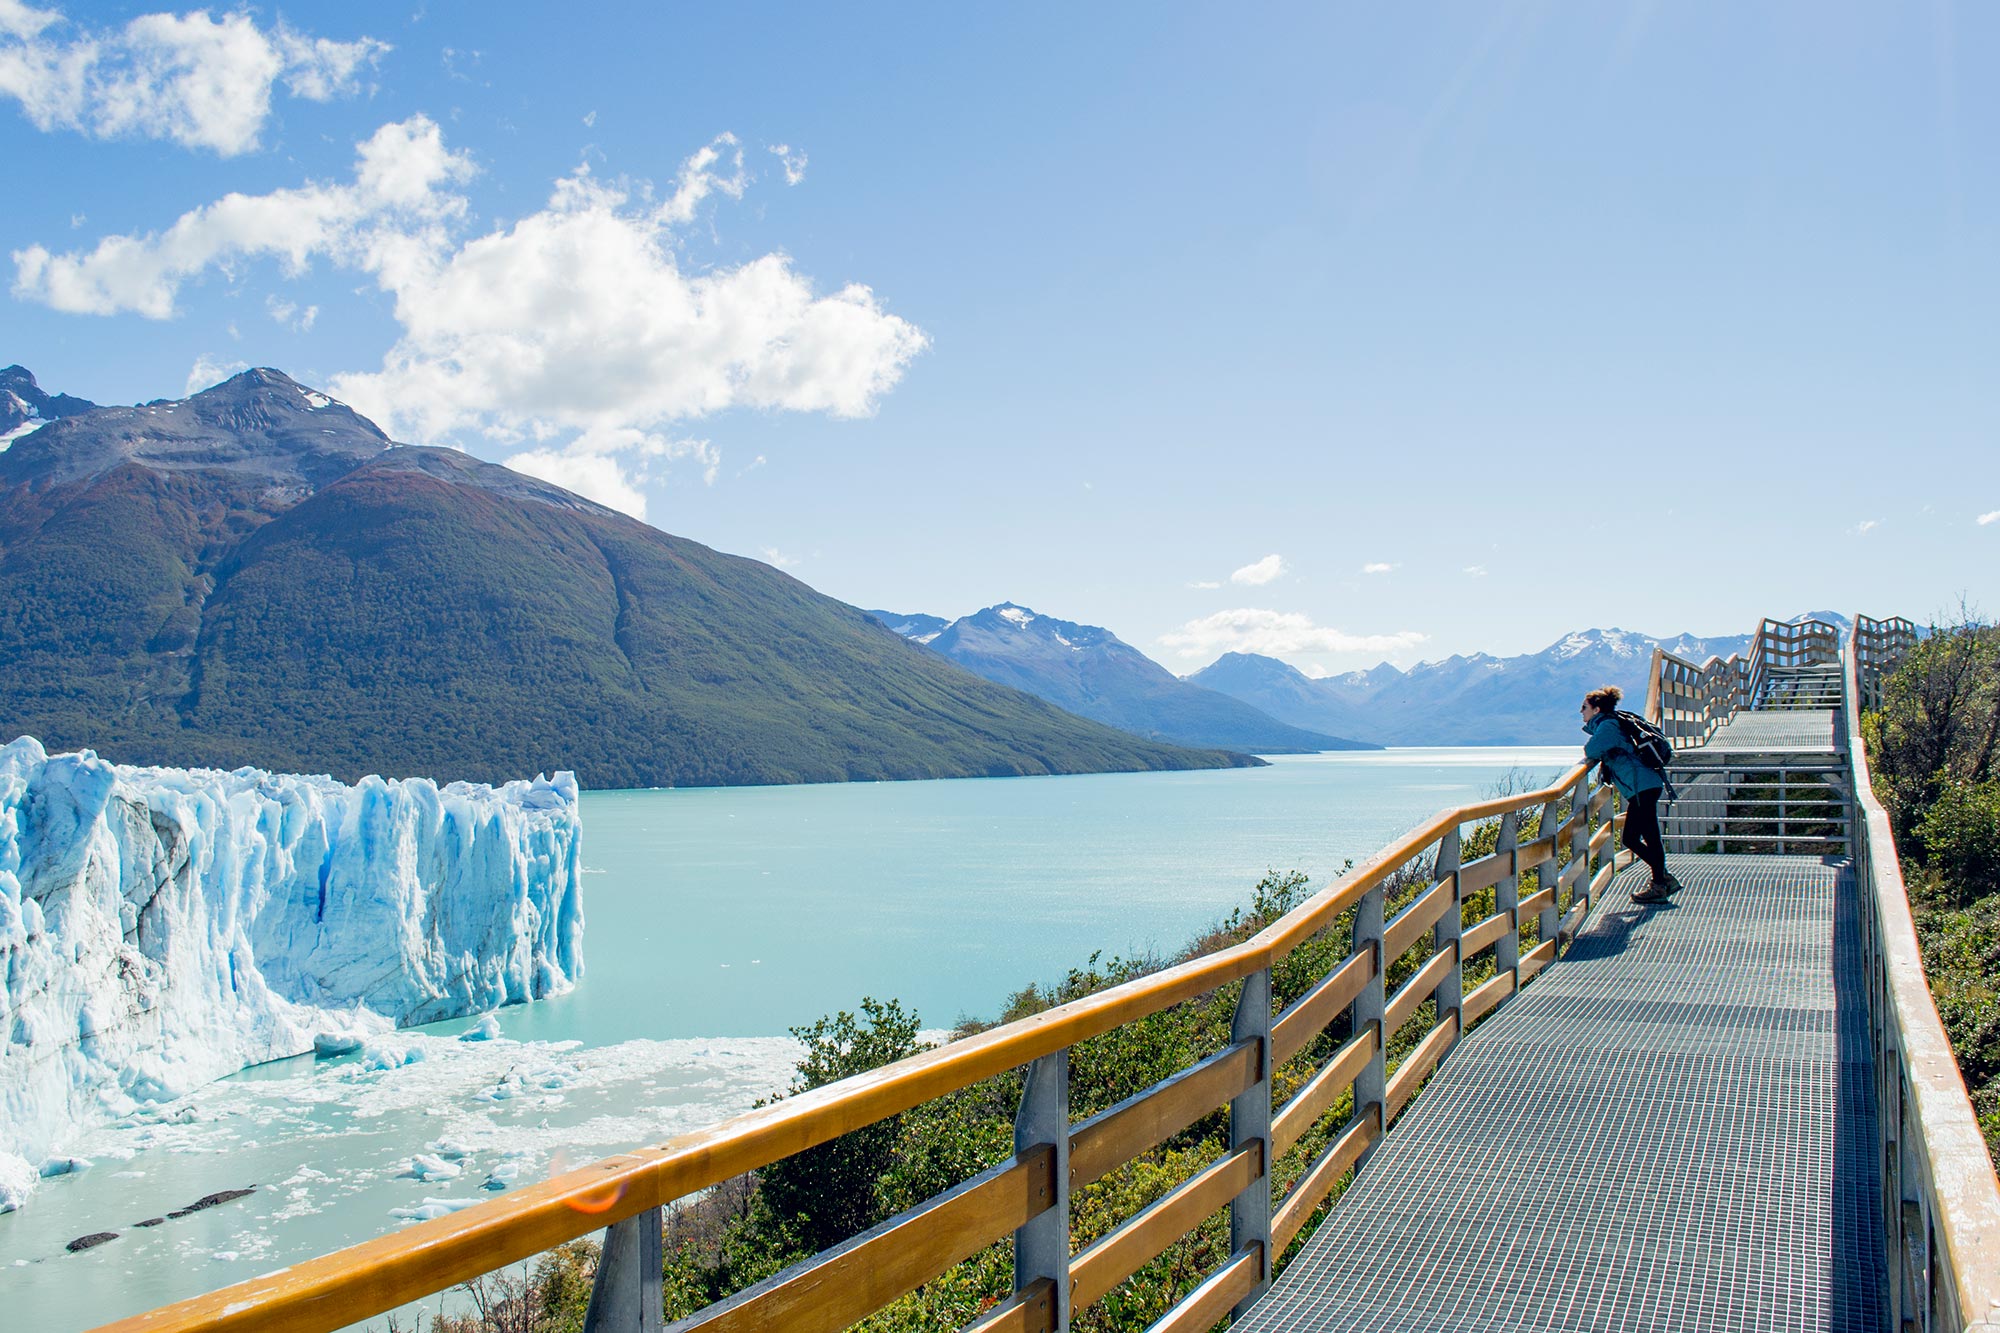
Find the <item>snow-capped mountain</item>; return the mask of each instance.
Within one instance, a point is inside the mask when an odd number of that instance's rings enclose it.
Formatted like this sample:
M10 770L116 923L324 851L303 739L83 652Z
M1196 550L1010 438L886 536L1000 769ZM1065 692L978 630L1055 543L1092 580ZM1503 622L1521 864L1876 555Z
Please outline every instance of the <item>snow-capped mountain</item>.
M4 451L17 440L33 432L50 421L92 410L97 404L66 394L49 395L39 387L33 374L17 363L0 370L0 451Z
M1391 664L1314 680L1275 658L1232 653L1187 679L1252 704L1292 725L1327 729L1390 745L1467 745L1564 744L1576 739L1575 707L1582 694L1601 685L1617 684L1636 705L1644 702L1647 675L1656 645L1696 662L1745 650L1751 635L1702 638L1687 633L1663 639L1619 628L1577 630L1538 652L1504 659L1483 653L1455 656L1402 670Z
M933 616L874 611L868 613L889 627L988 680L1023 690L1080 716L1150 738L1190 745L1269 754L1366 747L1337 735L1288 725L1241 701L1182 681L1105 628L1057 619L1007 601L951 622Z

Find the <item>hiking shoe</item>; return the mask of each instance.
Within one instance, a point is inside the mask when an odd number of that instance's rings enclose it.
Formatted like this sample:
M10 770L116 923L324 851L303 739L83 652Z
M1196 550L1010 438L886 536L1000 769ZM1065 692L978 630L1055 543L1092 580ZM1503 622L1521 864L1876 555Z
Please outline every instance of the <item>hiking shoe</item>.
M1644 903L1664 900L1671 890L1670 881L1662 880L1653 880L1644 887L1634 891L1631 896L1633 901Z

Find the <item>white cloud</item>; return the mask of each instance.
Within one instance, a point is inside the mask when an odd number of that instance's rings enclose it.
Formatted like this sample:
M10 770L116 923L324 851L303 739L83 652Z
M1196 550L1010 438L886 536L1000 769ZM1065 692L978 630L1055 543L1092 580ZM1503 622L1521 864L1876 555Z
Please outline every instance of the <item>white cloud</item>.
M86 28L71 24L56 10L33 9L19 0L0 0L0 96L16 100L29 120L43 131L67 129L103 138L129 136L169 140L229 157L256 148L270 109L273 88L281 82L292 96L322 102L356 92L361 74L392 48L369 36L347 43L297 34L282 23L263 30L243 11L215 18L205 9L182 15L155 13L134 18L122 28Z
M802 182L808 162L808 155L803 151L794 151L787 144L770 145L768 151L780 158L787 184L795 186Z
M645 518L647 502L637 483L616 458L606 455L579 454L550 449L536 449L514 455L504 460L507 466L519 472L547 481L638 519Z
M1278 657L1299 653L1397 653L1425 641L1428 636L1412 631L1371 635L1353 635L1331 627L1316 626L1307 615L1254 608L1237 608L1187 622L1180 629L1161 636L1158 641L1185 658L1208 657L1231 651L1258 653Z
M184 395L190 396L202 390L213 386L249 368L248 363L241 360L224 361L205 353L198 355L190 370L185 384Z
M1196 581L1188 584L1189 588L1200 590L1213 590L1220 589L1223 585L1218 581Z
M1269 583L1287 572L1287 566L1281 555L1274 553L1234 571L1230 576L1230 582L1243 585L1261 585Z
M883 309L871 290L857 283L824 295L779 252L732 267L684 273L671 246L670 230L711 190L737 194L740 177L714 174L720 152L712 145L691 158L668 202L654 209L634 203L626 191L597 183L583 169L559 184L548 208L436 259L385 277L405 332L378 372L339 377L337 391L347 402L422 440L469 428L496 434L617 426L651 429L735 407L814 412L849 418L868 416L929 341L920 328Z
M358 146L355 179L348 185L313 184L254 197L235 193L183 215L164 232L103 238L93 250L54 254L39 244L12 252L16 267L14 294L68 313L109 314L132 311L157 320L172 316L179 287L197 275L240 258L276 258L288 272L302 272L316 255L373 273L388 288L433 264L448 222L464 214L464 200L446 188L471 176L471 160L446 150L438 127L423 116L383 126Z
M765 546L760 549L766 562L781 570L795 567L800 563L797 558L788 556L780 552L776 547Z
M315 322L320 308L315 305L308 305L302 309L292 302L271 294L266 300L266 309L274 321L297 332L308 332Z
M663 202L642 187L601 184L584 167L556 183L547 208L465 240L468 205L460 186L475 170L469 158L448 149L437 125L421 116L382 128L359 146L353 178L248 196L233 194L182 216L162 233L102 238L92 249L57 254L38 244L15 252L15 294L70 313L173 315L181 286L212 270L232 270L244 260L271 259L293 274L320 260L367 274L390 297L403 333L378 370L335 375L325 387L400 439L447 444L462 430L525 449L518 466L631 513L642 512L636 490L658 465L692 461L712 483L721 457L711 442L672 434L671 425L734 407L866 417L929 342L922 329L885 310L865 285L823 293L780 252L737 265L684 272L676 255L677 230L712 196L740 197L747 185L740 146L726 134L689 157ZM293 303L275 297L268 311L281 321L299 318ZM556 474L558 453L588 460Z
M1862 521L1849 531L1853 535L1864 536L1880 526L1880 520L1869 519Z
M1365 575L1382 575L1392 572L1399 566L1395 563L1389 562L1368 562L1363 565L1361 572Z
M1464 567L1462 572L1469 576L1476 577L1486 577L1488 573L1487 568L1482 565L1472 565Z
M587 127L594 127L598 117L598 113L594 108L582 118L583 125Z
M1982 526L1990 525L2000 521L2000 510L1996 510L1978 516L1976 522Z

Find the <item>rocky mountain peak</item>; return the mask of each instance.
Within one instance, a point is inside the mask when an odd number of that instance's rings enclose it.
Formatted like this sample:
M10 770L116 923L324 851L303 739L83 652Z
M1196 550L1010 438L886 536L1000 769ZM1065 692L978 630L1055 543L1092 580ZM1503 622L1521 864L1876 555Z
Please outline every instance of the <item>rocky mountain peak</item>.
M376 425L337 400L301 385L276 369L249 370L182 400L159 400L130 407L98 407L65 416L23 438L0 458L0 484L82 482L130 462L158 472L219 471L248 475L270 485L316 489L389 448L392 442Z

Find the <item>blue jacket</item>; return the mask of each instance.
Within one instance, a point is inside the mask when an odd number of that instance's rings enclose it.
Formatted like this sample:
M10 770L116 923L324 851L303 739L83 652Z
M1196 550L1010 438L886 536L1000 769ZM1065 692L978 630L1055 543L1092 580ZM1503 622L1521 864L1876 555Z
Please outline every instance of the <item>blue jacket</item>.
M1584 726L1587 737L1584 748L1585 763L1602 763L1622 795L1628 800L1643 792L1663 788L1662 776L1641 763L1614 717L1607 714L1601 715Z

